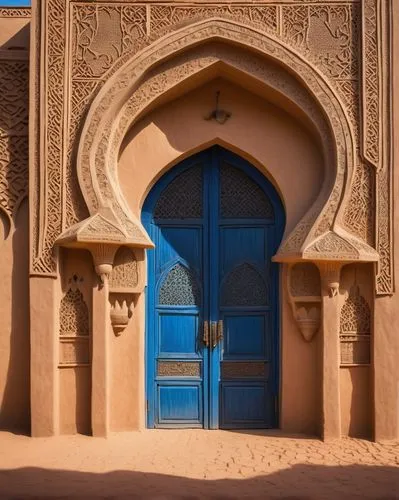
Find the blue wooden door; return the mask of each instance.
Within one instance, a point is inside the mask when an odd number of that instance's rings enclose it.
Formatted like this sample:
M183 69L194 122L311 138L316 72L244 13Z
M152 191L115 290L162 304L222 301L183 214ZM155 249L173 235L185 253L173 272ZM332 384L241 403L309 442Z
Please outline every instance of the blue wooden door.
M271 257L277 250L284 229L284 212L279 198L273 187L256 169L234 154L216 146L186 160L162 178L151 191L143 208L143 221L155 245L155 250L148 252L147 318L146 333L146 371L147 422L149 427L264 428L277 426L278 362L278 283L277 266L271 263Z

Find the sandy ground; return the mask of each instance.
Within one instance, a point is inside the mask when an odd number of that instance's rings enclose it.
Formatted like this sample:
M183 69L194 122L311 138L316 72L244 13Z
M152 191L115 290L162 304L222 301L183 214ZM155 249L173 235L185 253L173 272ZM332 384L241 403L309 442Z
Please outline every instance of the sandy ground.
M191 430L147 430L142 432L118 433L107 439L78 436L65 436L53 438L31 438L0 431L0 498L110 498L191 499L204 498L227 499L231 498L328 499L399 499L399 443L379 444L361 440L347 439L327 444L313 438L285 436L277 432L246 431L241 432Z

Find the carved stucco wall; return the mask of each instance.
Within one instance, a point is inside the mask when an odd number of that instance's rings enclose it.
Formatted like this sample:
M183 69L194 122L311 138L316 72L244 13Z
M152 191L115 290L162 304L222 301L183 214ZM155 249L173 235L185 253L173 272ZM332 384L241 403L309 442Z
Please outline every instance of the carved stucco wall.
M15 51L0 51L0 209L6 217L10 230L14 225L14 219L22 200L28 196L28 91L29 69L26 53L21 54Z
M30 9L0 9L0 23L2 27L0 31L0 253L1 257L0 348L0 428L29 430L29 390L30 386L29 363L30 346L29 337L28 244L28 205L26 199L28 195L28 115L29 69L28 54L23 28L29 21Z
M349 201L346 206L342 223L345 229L377 249L381 258L377 278L377 293L393 293L391 220L391 177L389 151L389 116L384 116L389 90L386 26L381 17L391 3L387 0L337 0L308 2L304 0L225 5L202 5L113 2L101 3L54 0L50 2L38 2L35 17L37 44L43 34L48 55L42 73L36 60L36 87L48 90L39 98L37 111L42 110L44 123L37 122L38 128L47 127L47 133L31 162L35 174L36 198L32 200L33 259L31 265L34 274L52 275L56 269L52 245L61 232L88 216L88 212L80 192L76 169L76 152L81 130L89 108L94 98L111 76L134 54L162 37L183 27L208 18L228 19L256 29L281 42L314 67L332 85L342 102L349 121L354 142L355 165ZM49 196L40 198L38 194L46 188Z

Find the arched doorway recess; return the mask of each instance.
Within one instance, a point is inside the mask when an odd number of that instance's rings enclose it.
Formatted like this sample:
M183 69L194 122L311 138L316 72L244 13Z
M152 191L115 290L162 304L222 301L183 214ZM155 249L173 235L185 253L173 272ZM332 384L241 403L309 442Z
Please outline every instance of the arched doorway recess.
M260 172L240 157L218 146L214 146L185 160L162 177L151 190L144 204L142 216L143 223L156 247L148 255L147 329L146 342L147 363L146 372L147 426L152 427L258 428L276 427L278 423L277 407L279 363L278 349L279 299L277 265L270 262L281 241L285 219L283 206L275 189Z
M354 170L354 143L353 132L345 108L334 90L317 69L304 58L273 37L233 21L214 18L202 21L180 29L162 38L130 58L109 78L92 104L82 131L77 162L79 180L86 203L92 216L98 216L110 241L110 233L115 232L115 244L124 234L124 243L133 246L152 246L138 219L132 215L120 191L116 174L118 156L122 142L128 130L159 97L180 83L198 73L215 61L188 58L180 67L173 67L170 72L158 71L161 65L179 55L189 54L191 49L215 41L222 41L248 50L248 58L241 62L245 71L265 81L262 65L247 63L253 54L278 63L285 72L294 76L295 85L290 88L292 95L299 95L302 105L301 92L305 91L324 116L327 129L318 128L325 153L325 163L331 166L325 170L330 173L313 205L280 247L278 257L279 261L312 260L341 260L336 248L344 248L346 261L375 261L378 257L373 249L343 229L342 218L350 193L350 187ZM64 245L67 237L69 245L81 228L77 224L73 231L61 236L57 242Z
M332 338L336 333L327 319L338 314L336 300L326 300L336 296L341 264L355 261L376 261L379 257L371 247L343 229L340 222L349 195L354 166L353 135L344 109L335 92L313 66L282 44L266 35L230 21L211 19L175 32L134 56L109 79L93 102L81 136L77 167L81 187L91 214L89 218L73 226L57 240L60 245L90 249L94 258L96 271L101 277L102 282L92 310L100 311L92 330L101 337L99 343L93 342L93 351L98 347L98 355L93 363L93 373L104 373L107 345L103 340L107 334L109 316L107 312L108 302L107 277L111 272L116 249L123 244L134 248L155 246L140 223L138 214L133 214L122 192L117 173L118 162L124 140L133 126L169 92L179 94L179 85L189 84L206 71L222 64L269 88L277 98L305 116L322 144L325 177L318 196L291 233L284 239L277 256L282 262L312 261L320 263L322 278L322 292L317 299L319 306L323 299L321 324L325 335ZM323 360L324 365L332 368L326 372L335 376L323 378L323 414L332 414L331 421L325 425L335 435L339 434L337 375L337 344L335 341ZM108 386L93 377L92 395L99 396L92 404L94 434L104 434L110 426L107 412L102 419L102 408L109 408ZM229 44L234 54L240 48L246 50L246 57L229 58L219 49L212 54L212 42ZM269 60L281 68L278 74L268 71ZM198 58L197 49L205 51ZM325 312L330 307L330 316ZM142 293L142 289L132 293Z

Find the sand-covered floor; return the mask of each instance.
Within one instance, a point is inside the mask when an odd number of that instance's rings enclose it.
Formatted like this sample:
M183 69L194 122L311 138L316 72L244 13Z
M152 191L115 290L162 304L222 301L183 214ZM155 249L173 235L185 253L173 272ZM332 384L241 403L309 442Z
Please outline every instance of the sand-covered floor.
M300 436L285 436L278 432L247 431L243 432L190 430L148 430L139 432L113 434L107 439L79 436L65 436L50 438L34 438L0 431L0 498L118 498L185 499L208 498L226 499L230 498L329 499L399 499L399 443L379 444L361 440L349 439L328 443Z

